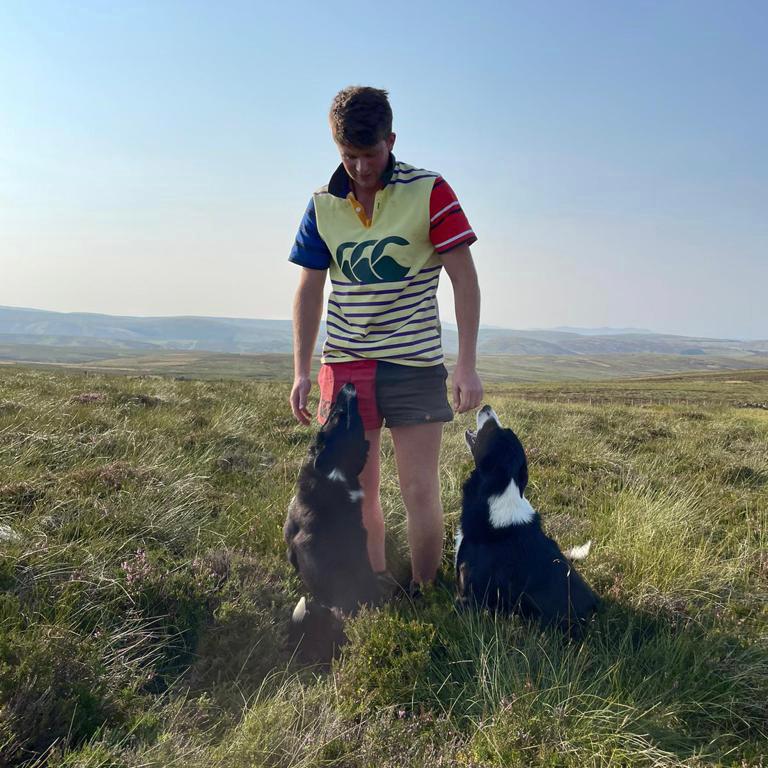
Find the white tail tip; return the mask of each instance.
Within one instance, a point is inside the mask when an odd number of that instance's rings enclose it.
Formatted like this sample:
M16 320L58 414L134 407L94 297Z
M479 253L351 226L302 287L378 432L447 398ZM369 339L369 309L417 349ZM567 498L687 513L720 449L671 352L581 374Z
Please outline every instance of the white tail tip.
M300 623L304 620L306 613L306 597L302 596L296 605L293 611L292 618L293 623Z
M590 553L592 542L590 539L585 544L571 548L565 552L566 556L572 561L581 561L586 559Z

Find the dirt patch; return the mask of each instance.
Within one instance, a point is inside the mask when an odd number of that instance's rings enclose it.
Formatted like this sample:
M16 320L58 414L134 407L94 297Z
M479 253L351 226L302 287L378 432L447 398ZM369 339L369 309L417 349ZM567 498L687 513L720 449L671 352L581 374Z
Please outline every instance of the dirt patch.
M70 397L69 402L75 404L84 404L101 403L106 400L106 394L101 392L83 392Z

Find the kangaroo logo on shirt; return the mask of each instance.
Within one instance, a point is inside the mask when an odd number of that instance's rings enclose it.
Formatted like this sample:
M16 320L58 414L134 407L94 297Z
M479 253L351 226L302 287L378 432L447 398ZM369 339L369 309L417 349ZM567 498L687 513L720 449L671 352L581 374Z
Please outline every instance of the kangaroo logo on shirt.
M344 275L352 282L363 284L391 282L402 280L411 269L400 264L391 253L384 253L387 246L405 246L410 245L409 241L399 236L389 236L379 240L369 240L361 242L345 242L337 247L335 257L336 261Z

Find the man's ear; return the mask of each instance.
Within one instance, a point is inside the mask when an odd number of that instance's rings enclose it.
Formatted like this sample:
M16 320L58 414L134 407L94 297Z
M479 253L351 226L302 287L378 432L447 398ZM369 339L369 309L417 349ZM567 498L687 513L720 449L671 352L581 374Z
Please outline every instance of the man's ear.
M385 140L389 151L391 152L394 146L396 138L396 135L393 131Z

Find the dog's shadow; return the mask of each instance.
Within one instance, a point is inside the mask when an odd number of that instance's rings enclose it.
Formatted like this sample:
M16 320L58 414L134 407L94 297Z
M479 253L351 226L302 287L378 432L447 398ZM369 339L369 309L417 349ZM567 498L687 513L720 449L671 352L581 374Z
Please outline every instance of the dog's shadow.
M745 741L765 738L758 724L768 722L768 650L719 628L715 619L698 618L667 607L648 611L608 597L603 599L600 608L575 641L556 628L542 628L538 622L474 609L431 607L429 620L437 626L440 640L434 648L432 676L443 681L442 689L447 695L440 705L454 711L457 698L475 702L475 708L464 713L473 720L486 716L489 708L505 701L529 701L526 706L559 716L603 723L621 723L624 716L660 749L684 761L708 751L722 754ZM489 677L495 702L487 700Z

